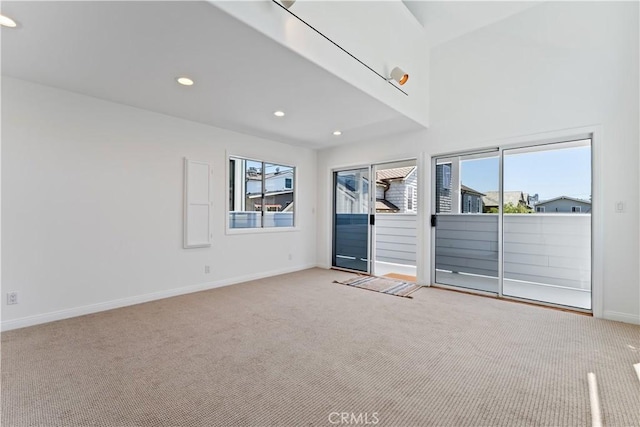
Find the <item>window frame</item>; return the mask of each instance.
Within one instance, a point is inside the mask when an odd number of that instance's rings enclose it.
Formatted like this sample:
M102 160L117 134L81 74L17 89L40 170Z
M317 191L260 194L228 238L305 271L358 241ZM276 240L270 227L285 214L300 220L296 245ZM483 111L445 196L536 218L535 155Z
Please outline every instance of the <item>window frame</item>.
M537 206L535 207L536 211L534 212L539 213L545 213L546 211L546 207L544 206Z
M255 157L227 153L226 158L226 174L225 181L226 185L225 208L224 220L225 222L225 234L229 235L238 234L253 234L281 232L299 231L297 208L295 204L298 198L298 181L297 176L298 166L287 162L267 160L260 160ZM266 188L266 174L262 174L261 186L262 190L262 196L258 200L261 206L261 222L260 227L246 228L234 228L230 226L230 214L232 211L231 195L232 187L231 172L238 167L232 160L241 160L261 163L263 172L266 165L272 165L290 168L292 169L292 176L291 178L294 208L293 211L293 226L279 227L264 227L264 213L267 212L265 200ZM233 180L233 186L237 188L237 183ZM233 167L230 165L234 163Z
M582 213L581 206L573 206L572 205L571 210L572 208L571 213Z

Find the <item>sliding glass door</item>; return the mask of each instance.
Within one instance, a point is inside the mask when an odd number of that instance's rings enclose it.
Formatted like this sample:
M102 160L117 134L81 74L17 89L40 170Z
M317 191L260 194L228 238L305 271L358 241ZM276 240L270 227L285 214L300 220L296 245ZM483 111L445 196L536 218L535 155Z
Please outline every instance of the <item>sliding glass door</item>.
M495 293L499 292L499 252L498 215L499 154L497 151L436 159L435 214L432 219L435 230L435 279L436 283Z
M370 232L370 189L369 168L361 168L334 172L334 195L333 266L367 273L371 271L369 250Z
M503 221L504 259L503 295L586 309L591 309L591 148L590 139L571 142L504 150L504 173L505 203ZM522 193L513 194L515 189L522 189Z
M373 176L375 176L375 208L373 209L375 216L372 238L372 247L373 273L378 276L385 276L408 281L417 282L418 212L418 191L419 179L416 159L406 160L373 165Z
M591 139L587 139L522 147L497 149L493 152L435 158L434 213L432 219L435 259L433 276L435 283L494 293L502 296L591 310Z
M418 167L416 158L400 160L333 172L333 246L332 265L336 267L417 282L418 213Z

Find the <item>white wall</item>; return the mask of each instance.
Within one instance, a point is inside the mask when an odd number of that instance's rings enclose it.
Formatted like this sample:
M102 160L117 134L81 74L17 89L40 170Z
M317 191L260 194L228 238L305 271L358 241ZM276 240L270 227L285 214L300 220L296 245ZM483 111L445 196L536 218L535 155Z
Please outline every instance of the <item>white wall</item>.
M289 10L383 76L387 76L395 66L399 66L410 75L409 81L401 88L410 95L402 94L379 77L270 0L240 1L227 1L209 0L216 6L330 72L424 126L428 125L429 72L428 67L427 42L423 28L401 0L373 1L316 1L298 0Z
M3 77L2 87L2 326L6 329L171 295L309 267L316 264L315 241L315 205L316 152L303 149L14 79ZM228 196L226 171L226 153L297 166L298 191L295 205L299 231L253 234L225 235L225 202ZM213 168L213 244L211 248L183 250L183 157L210 162ZM19 291L19 304L7 306L4 294L9 291ZM204 265L211 265L211 274L205 274Z
M427 160L419 172L420 176L419 206L423 214L431 209L430 189L426 178L431 176L429 160L433 155L494 146L517 139L535 141L538 134L599 125L601 132L595 152L596 161L601 167L593 178L601 193L594 196L594 208L599 198L602 209L602 256L604 284L602 300L603 317L640 324L640 279L637 265L640 258L638 221L639 213L638 199L640 179L638 172L639 144L638 3L546 2L505 20L444 44L431 51L431 110L430 129L424 132L323 151L318 155L319 201L330 199L329 170L334 167L418 156L424 151ZM330 264L330 209L323 206L318 219L318 258L323 265ZM424 256L420 257L428 270L430 228L425 226ZM615 201L625 201L625 213L615 213Z

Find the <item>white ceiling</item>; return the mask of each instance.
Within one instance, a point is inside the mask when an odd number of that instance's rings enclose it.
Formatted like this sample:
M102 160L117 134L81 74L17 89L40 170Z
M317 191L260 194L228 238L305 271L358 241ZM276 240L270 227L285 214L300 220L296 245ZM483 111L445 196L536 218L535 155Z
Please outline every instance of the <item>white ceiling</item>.
M436 1L414 0L402 0L424 28L429 45L433 47L504 19L534 6L540 3L535 1Z
M58 2L2 1L2 12L19 22L19 29L2 29L2 74L161 113L292 144L318 148L375 138L421 129L419 124L228 15L208 2L126 1L95 2L85 1ZM431 47L498 21L533 6L536 2L490 2L420 1L402 0L422 24ZM177 85L174 79L180 75L191 76L197 83L188 88ZM283 118L275 118L272 113L280 109L288 114ZM339 137L332 136L332 132L338 129L344 133Z
M292 144L317 148L419 129L419 125L385 105L205 2L15 2L3 1L2 12L20 23L19 29L2 29L2 74L174 116ZM197 83L191 87L181 87L173 80L179 75L191 76ZM272 113L279 108L288 114L283 118L275 118ZM343 136L333 137L332 131L342 129Z

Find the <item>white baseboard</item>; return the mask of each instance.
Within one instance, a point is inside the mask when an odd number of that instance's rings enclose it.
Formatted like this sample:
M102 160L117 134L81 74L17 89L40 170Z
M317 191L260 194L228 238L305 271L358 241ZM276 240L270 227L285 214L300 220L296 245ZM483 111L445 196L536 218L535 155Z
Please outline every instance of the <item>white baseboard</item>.
M290 268L282 269L208 282L146 294L114 300L46 313L9 320L1 322L1 330L6 331L50 322L104 311L186 294L222 287L298 271L316 267L316 264L308 264Z
M604 319L634 324L640 324L640 316L626 313L604 310L602 318Z

